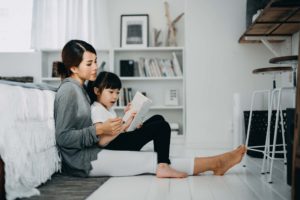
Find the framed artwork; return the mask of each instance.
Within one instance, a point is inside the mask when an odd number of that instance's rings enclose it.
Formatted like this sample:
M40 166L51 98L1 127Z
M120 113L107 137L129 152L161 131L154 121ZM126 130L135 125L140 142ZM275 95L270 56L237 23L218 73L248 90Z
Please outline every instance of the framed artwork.
M179 104L179 93L178 89L168 89L165 94L165 105L168 106L178 106Z
M137 14L135 15L121 15L121 24L120 31L121 29L120 40L120 47L125 48L141 48L148 47L149 43L149 18L148 14Z

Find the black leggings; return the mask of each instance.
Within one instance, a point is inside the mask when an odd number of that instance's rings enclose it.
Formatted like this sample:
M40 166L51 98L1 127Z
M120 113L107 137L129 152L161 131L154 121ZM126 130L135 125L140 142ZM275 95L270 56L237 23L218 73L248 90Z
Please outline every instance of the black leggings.
M165 120L161 115L154 115L143 123L142 127L133 131L129 132L122 133L107 145L103 149L116 150L139 151L144 145L153 140L154 144L154 151L157 152L157 163L166 163L170 164L169 156L170 142L170 136L171 132L169 124Z

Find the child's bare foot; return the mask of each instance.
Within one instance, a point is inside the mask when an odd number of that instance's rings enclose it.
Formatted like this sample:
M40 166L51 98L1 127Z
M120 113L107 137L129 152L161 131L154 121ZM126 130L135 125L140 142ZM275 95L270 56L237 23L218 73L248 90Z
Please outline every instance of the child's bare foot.
M216 175L223 175L231 168L235 165L241 162L242 159L246 151L246 147L243 145L242 145L230 152L228 152L216 157L217 161L217 166L213 171L215 176Z
M160 178L184 178L188 176L188 174L187 173L178 171L170 167L168 164L164 163L159 163L157 167L156 174L157 177Z

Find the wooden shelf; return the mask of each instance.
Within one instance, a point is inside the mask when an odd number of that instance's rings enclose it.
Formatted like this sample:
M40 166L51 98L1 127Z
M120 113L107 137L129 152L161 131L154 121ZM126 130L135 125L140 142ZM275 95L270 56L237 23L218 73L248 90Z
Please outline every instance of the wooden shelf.
M183 108L183 106L154 106L150 107L150 110L182 110ZM114 109L117 110L124 110L125 106L115 106Z
M185 48L183 47L147 47L145 48L115 48L114 51L117 52L125 52L142 51L150 52L153 51L155 52L160 51L181 51Z
M276 39L275 37L282 37L291 36L296 32L300 31L300 2L289 2L281 0L282 1L275 1L273 0L267 5L261 13L240 38L238 43L257 43L261 41L259 39L255 40L247 40L247 37L257 37L261 36L266 37L274 37L274 39L271 38L270 42L279 42L284 41L280 38Z
M181 76L177 76L179 77L121 77L119 78L123 81L166 81L179 80L183 80L183 77Z

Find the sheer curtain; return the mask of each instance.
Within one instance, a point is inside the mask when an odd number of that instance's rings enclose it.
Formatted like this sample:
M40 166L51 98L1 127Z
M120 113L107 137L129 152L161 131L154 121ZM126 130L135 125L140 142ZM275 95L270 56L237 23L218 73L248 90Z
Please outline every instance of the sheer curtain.
M110 48L111 45L110 40L110 36L108 28L107 0L34 0L33 4L32 31L31 44L33 49L61 49L68 40L73 39L79 39L84 40L92 44L97 49Z

